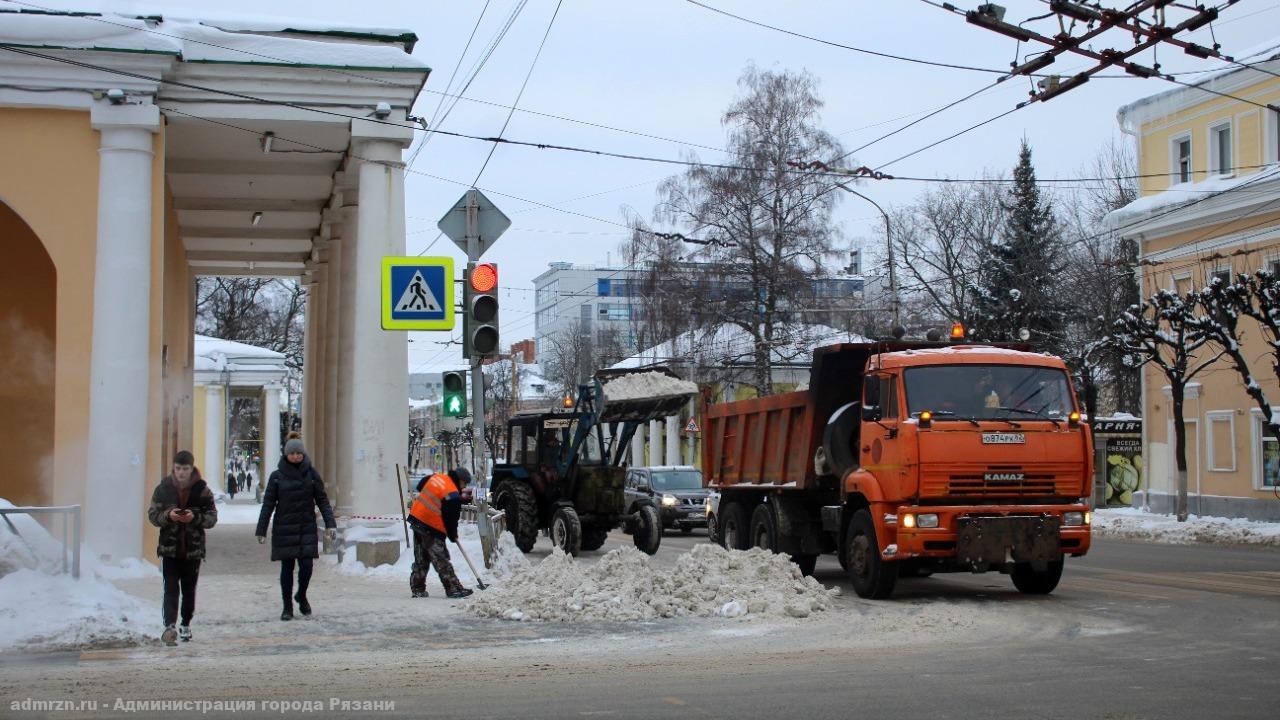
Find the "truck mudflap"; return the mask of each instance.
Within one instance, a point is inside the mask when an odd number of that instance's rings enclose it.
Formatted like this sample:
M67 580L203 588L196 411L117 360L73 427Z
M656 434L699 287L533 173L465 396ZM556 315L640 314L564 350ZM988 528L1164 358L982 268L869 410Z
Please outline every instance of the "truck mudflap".
M975 573L1004 567L1010 562L1029 563L1034 571L1046 571L1050 562L1057 561L1061 555L1060 540L1061 533L1060 518L1053 516L981 516L957 518L956 556L959 561L972 566Z

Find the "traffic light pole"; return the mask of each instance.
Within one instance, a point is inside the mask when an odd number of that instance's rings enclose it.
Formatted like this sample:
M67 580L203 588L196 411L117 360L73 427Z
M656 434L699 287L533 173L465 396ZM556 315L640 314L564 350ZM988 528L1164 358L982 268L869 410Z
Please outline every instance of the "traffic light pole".
M486 445L485 438L484 376L481 367L483 357L474 352L471 357L473 434L476 450L472 455L473 475L477 485L483 486L487 484L487 466L485 454ZM466 216L466 232L465 236L468 260L468 272L473 271L481 253L478 225L479 204L476 190L473 188L467 191ZM469 312L469 308L464 308L464 312Z

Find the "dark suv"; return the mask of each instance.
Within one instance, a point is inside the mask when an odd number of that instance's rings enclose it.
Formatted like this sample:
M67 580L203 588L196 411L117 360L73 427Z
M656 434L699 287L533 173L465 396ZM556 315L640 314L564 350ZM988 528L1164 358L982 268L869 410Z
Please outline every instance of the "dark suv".
M685 534L690 533L694 527L707 527L706 502L710 490L704 487L701 471L691 466L653 466L628 469L625 484L628 512L633 512L641 505L651 505L659 510L664 529L678 528Z

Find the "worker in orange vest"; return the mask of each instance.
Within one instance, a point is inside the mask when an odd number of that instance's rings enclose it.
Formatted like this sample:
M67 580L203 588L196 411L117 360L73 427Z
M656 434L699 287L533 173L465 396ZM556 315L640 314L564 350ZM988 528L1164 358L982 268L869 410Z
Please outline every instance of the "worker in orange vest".
M417 497L412 503L407 521L414 532L414 559L410 579L412 597L427 597L426 578L428 562L434 567L449 598L462 598L471 595L473 591L462 586L452 566L445 539L458 543L457 533L462 504L461 489L471 481L470 473L465 468L455 468L446 474L436 473L420 481L417 487Z

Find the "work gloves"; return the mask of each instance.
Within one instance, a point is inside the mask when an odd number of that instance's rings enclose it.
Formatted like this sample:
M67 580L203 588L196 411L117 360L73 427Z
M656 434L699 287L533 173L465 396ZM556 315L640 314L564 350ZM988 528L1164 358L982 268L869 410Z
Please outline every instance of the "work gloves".
M261 535L255 537L257 537L257 541L260 545L261 544L265 543L266 537Z

